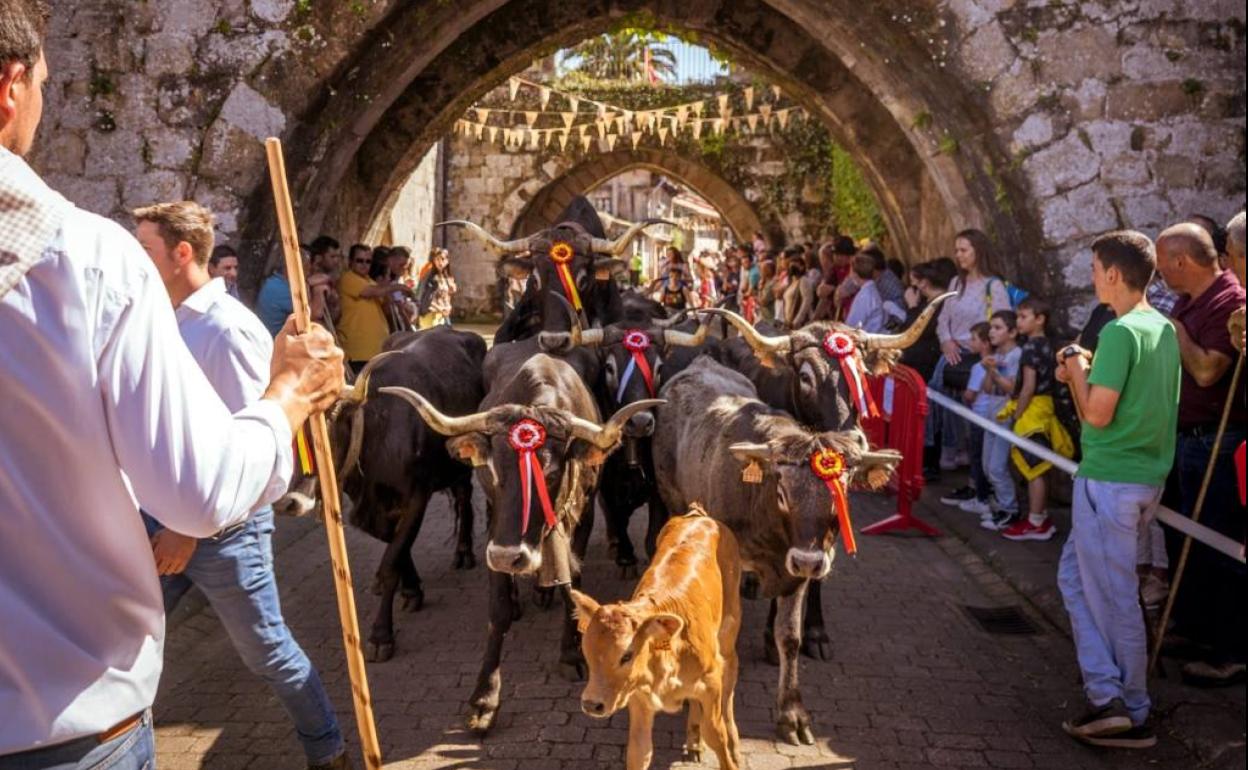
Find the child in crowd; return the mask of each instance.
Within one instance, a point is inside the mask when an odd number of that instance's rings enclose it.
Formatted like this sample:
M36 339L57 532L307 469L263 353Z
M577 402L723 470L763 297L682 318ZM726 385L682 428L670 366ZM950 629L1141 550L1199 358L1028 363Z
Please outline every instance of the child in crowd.
M886 315L882 298L874 278L875 260L869 253L859 253L853 259L853 273L860 283L860 287L850 300L849 310L845 318L846 324L870 333L881 333L885 331Z
M985 370L984 385L974 407L976 412L1008 428L1011 422L1009 418L1002 420L997 416L1006 406L1009 396L1014 390L1023 350L1017 344L1017 317L1013 311L1003 310L992 314L987 332L992 351L983 357L979 365ZM982 468L992 490L993 504L990 510L981 512L981 525L989 529L999 529L998 521L1009 521L1017 517L1018 507L1014 481L1009 469L1010 444L1006 439L991 432L985 432L982 453Z
M942 502L957 506L962 510L985 516L991 513L989 502L991 487L982 467L981 460L985 431L972 423L969 427L969 454L971 474L971 486L975 495L967 499L942 498ZM971 369L967 386L962 395L963 401L978 414L991 418L992 413L985 411L992 405L992 397L996 392L986 377L986 368L978 361ZM979 322L970 328L970 348L978 357L991 356L992 348L989 337L989 322ZM861 290L855 303L862 300Z
M1073 441L1058 418L1054 406L1053 394L1056 382L1054 374L1055 364L1054 352L1046 332L1050 311L1049 304L1036 297L1029 297L1018 304L1016 321L1018 334L1027 336L1021 347L1020 366L1014 389L1014 409L1008 405L1002 414L1015 417L1014 433L1048 448L1065 457L1072 457L1074 453ZM1002 530L1003 536L1011 540L1050 540L1057 531L1046 512L1047 494L1047 472L1053 467L1050 463L1012 446L1010 454L1015 465L1028 483L1028 516L1011 523L1004 517L994 517L991 523Z

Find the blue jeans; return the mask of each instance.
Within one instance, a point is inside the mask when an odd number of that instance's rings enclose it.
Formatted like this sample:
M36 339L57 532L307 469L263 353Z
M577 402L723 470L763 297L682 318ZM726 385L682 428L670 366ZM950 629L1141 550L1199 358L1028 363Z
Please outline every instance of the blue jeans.
M309 764L325 763L344 751L344 741L333 709L318 673L292 635L282 616L272 560L271 537L274 527L272 509L266 508L256 512L245 524L220 536L200 540L183 574L161 577L166 612L171 611L192 585L198 586L211 604L247 668L268 683L292 719Z
M968 423L969 435L969 450L970 474L971 486L975 489L976 499L982 502L988 501L992 493L992 486L983 468L983 454L986 431L972 423Z
M155 754L151 715L149 711L143 715L141 723L133 729L102 744L94 737L86 737L48 747L0 757L0 770L152 770L155 766Z
M1176 632L1213 647L1212 663L1244 662L1248 638L1248 620L1241 611L1229 611L1230 606L1242 599L1248 586L1248 570L1245 566L1194 540L1175 606ZM1233 453L1246 436L1243 426L1228 425L1201 512L1200 523L1240 542L1244 542L1247 517L1239 501ZM1180 435L1177 442L1175 464L1183 514L1191 517L1213 446L1215 436L1211 432L1197 436ZM1177 550L1171 550L1171 563L1177 563ZM1182 537L1171 537L1172 544L1181 545Z
M939 427L940 439L940 445L943 450L952 452L962 445L965 430L963 418L935 403L929 405L929 415L933 422ZM955 400L961 400L962 392L952 391L944 386L944 373L949 361L942 355L936 364L930 384L933 388L949 396ZM964 350L962 355L970 355L969 351ZM934 430L930 435L935 436Z
M1018 504L1015 484L1010 471L1010 454L1011 445L1009 441L990 432L984 431L982 457L982 469L990 484L995 500L997 510L1013 514L1018 512ZM1000 423L1005 429L1010 430L1009 423Z
M1103 706L1116 697L1122 699L1135 725L1143 724L1151 706L1147 690L1147 646L1144 620L1138 597L1137 554L1139 528L1147 526L1151 508L1160 496L1161 488L1148 485L1099 481L1076 477L1072 507L1072 526L1058 565L1058 583L1069 616L1087 698L1093 706Z

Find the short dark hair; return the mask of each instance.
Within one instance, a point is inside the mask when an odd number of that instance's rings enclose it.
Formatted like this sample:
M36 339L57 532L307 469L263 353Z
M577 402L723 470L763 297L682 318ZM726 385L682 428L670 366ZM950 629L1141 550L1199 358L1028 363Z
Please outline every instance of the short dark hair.
M355 254L360 251L369 252L371 257L372 249L367 245L360 243L355 243L349 249L348 254L348 258L354 258Z
M1201 227L1208 232L1213 242L1216 251L1219 256L1227 253L1228 230L1212 218L1203 214L1195 213L1188 216L1188 221Z
M1034 316L1044 316L1047 321L1051 319L1051 305L1045 300L1034 295L1026 298L1017 304L1017 310L1029 310Z
M998 310L990 315L990 320L995 319L1001 319L1008 329L1012 330L1016 328L1017 324L1017 314L1011 310Z
M1145 235L1137 231L1121 230L1107 233L1097 238L1091 246L1094 255L1105 269L1116 267L1122 276L1125 284L1138 291L1144 291L1152 279L1156 266L1156 254L1153 242Z
M970 329L970 334L973 336L978 338L983 341L989 341L989 332L990 326L988 322L981 321L972 325Z
M851 263L854 274L861 278L867 279L871 278L875 269L875 260L869 253L863 252L856 255Z
M845 236L839 236L833 243L833 252L838 255L847 256L852 256L858 252L857 247L852 238Z
M332 250L340 248L339 242L335 239L326 235L319 235L308 245L308 250L313 257L319 256Z
M224 258L233 257L237 259L239 256L236 250L231 246L227 244L221 244L214 247L210 255L208 263L214 267L219 264L220 260Z
M42 49L50 12L48 5L44 0L6 0L0 16L0 68L15 61L24 65L29 72L34 66Z

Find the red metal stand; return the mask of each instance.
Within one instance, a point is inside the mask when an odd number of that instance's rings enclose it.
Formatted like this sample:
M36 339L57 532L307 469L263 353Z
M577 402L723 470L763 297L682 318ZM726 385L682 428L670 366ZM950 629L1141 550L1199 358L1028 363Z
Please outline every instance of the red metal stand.
M928 410L925 382L915 369L898 364L888 376L868 378L872 394L880 409L881 417L862 420L862 425L872 446L897 450L904 456L895 473L895 485L898 504L897 513L881 521L860 529L861 533L869 535L910 530L916 530L927 536L942 536L939 530L913 515L913 502L918 499L924 485L923 460L925 421Z

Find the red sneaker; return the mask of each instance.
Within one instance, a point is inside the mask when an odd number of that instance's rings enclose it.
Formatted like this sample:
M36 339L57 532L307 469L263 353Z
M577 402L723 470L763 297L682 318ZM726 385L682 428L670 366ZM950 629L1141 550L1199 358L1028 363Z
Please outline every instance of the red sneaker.
M1049 517L1040 525L1033 525L1028 516L1024 515L1015 523L1001 532L1002 536L1013 541L1046 541L1052 538L1056 533L1056 529Z

